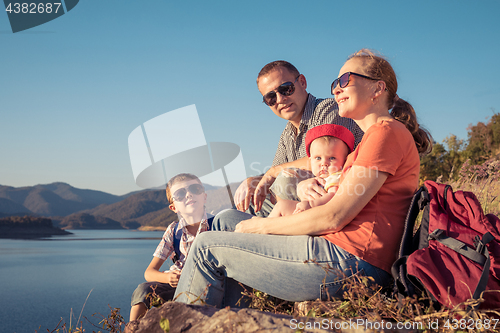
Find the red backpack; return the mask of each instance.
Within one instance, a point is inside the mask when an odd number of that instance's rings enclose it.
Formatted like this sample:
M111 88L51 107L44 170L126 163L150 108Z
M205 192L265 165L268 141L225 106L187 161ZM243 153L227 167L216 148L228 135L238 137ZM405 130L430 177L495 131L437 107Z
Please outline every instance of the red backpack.
M392 268L392 274L395 280L395 289L404 296L421 296L423 292L442 305L450 308L471 298L479 299L484 290L494 290L497 292L487 292L483 294L484 300L479 307L486 309L500 309L500 219L492 214L485 215L475 195L471 192L458 191L454 192L450 185L438 184L432 181L426 181L413 197L405 222L405 228L398 257ZM414 236L412 233L418 213L423 210L422 222Z

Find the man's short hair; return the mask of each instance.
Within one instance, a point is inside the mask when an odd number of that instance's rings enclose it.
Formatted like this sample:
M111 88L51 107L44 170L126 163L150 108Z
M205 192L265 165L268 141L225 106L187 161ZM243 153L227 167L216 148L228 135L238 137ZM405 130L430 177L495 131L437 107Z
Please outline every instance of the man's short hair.
M266 75L268 74L279 67L283 67L287 69L290 73L296 76L300 75L300 73L295 66L288 62L283 60L279 60L268 63L264 66L259 73L257 79L257 84L261 77Z
M181 173L171 178L168 182L166 186L166 193L167 199L171 205L172 203L173 205L173 198L172 194L170 190L173 185L179 182L185 181L188 180L197 180L201 185L201 182L198 177L192 174L186 173Z

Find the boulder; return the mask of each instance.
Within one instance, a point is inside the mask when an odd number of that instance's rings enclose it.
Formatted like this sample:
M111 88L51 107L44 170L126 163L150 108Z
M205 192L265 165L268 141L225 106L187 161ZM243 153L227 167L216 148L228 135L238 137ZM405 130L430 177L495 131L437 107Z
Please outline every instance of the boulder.
M124 333L165 333L160 324L161 320L168 319L170 328L169 333L184 332L188 333L209 332L226 332L241 333L264 332L351 332L373 332L378 330L369 329L336 319L322 318L295 317L288 315L274 314L251 309L242 309L230 308L218 309L207 306L191 305L175 302L168 302L159 308L152 308L142 319L128 323ZM383 332L396 332L396 330L387 330Z

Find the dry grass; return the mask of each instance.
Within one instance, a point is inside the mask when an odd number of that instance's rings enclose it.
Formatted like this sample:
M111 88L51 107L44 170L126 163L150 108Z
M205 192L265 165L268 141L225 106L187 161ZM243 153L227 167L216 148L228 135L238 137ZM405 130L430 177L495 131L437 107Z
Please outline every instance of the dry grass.
M252 299L250 307L261 311L293 315L295 317L317 317L341 320L345 321L361 319L374 323L388 322L395 323L408 323L424 332L449 332L453 331L470 332L500 332L500 312L484 310L463 310L475 305L483 300L470 300L451 309L444 308L436 309L430 298L424 296L412 298L386 294L381 287L373 284L370 277L356 275L345 284L343 298L333 298L329 301L287 302L270 296L262 292L256 291L243 295Z
M469 191L474 193L480 202L485 214L489 214L490 213L499 216L500 214L500 160L496 159L489 159L481 165L470 165L468 159L462 166L457 180L447 183L452 186L454 191L458 190Z

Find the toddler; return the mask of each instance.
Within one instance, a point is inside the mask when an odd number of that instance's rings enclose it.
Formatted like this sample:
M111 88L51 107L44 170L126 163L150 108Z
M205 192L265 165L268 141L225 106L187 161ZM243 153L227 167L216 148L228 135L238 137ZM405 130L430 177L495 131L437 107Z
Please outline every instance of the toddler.
M324 124L310 129L306 134L306 152L310 162L311 170L315 177L324 179L325 183L324 187L328 194L316 200L298 202L291 200L279 200L268 217L276 217L294 214L316 206L322 205L329 201L334 195L338 188L343 166L349 153L353 151L354 145L354 135L346 128L342 126L333 124Z

